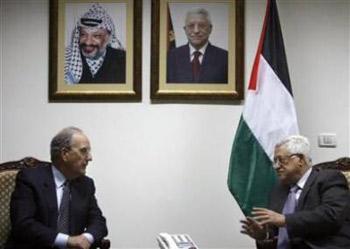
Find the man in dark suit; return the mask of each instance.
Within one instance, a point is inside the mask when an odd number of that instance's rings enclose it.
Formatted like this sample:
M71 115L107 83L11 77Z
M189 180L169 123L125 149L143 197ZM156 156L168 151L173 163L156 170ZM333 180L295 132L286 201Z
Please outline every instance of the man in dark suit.
M210 44L209 39L212 29L211 19L207 10L201 8L189 11L186 16L184 29L188 40L188 44L169 50L167 58L167 83L228 83L228 54L226 50L217 47Z
M92 160L89 141L85 134L79 129L74 127L68 127L59 132L51 141L51 155L52 165L43 165L37 168L21 170L17 175L15 191L12 195L10 211L11 215L12 231L6 248L13 249L37 249L60 248L72 248L87 249L98 244L107 233L106 221L97 203L95 196L95 188L93 180L85 175L88 162Z
M73 31L71 42L66 48L65 61L65 80L67 84L112 83L126 83L126 54L120 42L116 37L115 26L112 19L105 9L96 2L78 21Z
M253 208L252 216L242 221L242 233L246 234L257 240L257 245L261 247L270 246L275 242L276 244L275 248L280 249L346 249L350 248L350 194L346 179L342 173L334 170L323 170L313 169L311 165L311 161L309 153L310 147L308 140L302 136L290 136L275 146L274 165L279 178L279 182L273 190L271 194L269 208Z

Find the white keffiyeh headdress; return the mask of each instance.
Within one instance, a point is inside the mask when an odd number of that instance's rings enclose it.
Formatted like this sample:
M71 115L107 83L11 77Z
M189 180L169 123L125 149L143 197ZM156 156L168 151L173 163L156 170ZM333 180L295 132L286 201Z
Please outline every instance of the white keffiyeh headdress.
M112 19L109 15L106 10L97 3L94 3L90 9L84 14L80 17L72 33L71 44L66 48L65 55L65 66L64 70L65 74L65 82L69 84L75 84L79 82L81 78L83 69L82 68L82 60L79 45L80 27L90 27L106 29L110 34L110 40L108 45L114 48L118 48L123 49L123 48L120 42L116 37L115 26Z

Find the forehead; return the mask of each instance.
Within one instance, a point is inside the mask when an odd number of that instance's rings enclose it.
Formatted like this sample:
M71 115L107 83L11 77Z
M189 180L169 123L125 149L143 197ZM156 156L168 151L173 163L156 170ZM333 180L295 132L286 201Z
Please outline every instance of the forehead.
M193 23L209 23L208 19L202 14L194 13L193 14L189 14L186 19L186 24Z
M82 133L77 133L73 134L71 142L71 146L74 147L80 147L78 148L85 147L90 147L90 144L88 138Z
M90 28L84 27L80 27L80 33L83 33L95 35L97 34L102 35L107 35L108 33L109 32L105 29L101 28L90 27L92 28L88 27Z
M286 146L284 145L279 145L281 146L277 146L275 149L275 156L282 155L290 154L289 153L289 152Z

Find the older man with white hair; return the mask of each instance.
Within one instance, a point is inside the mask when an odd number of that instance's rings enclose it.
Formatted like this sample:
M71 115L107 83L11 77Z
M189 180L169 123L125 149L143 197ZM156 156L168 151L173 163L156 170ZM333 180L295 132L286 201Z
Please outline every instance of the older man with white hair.
M350 194L347 182L344 176L341 172L333 170L320 170L312 167L310 153L310 145L308 139L299 135L294 135L286 138L275 146L274 160L274 164L279 180L279 182L273 190L270 197L270 202L268 208L253 207L252 216L242 221L242 232L257 240L257 245L274 245L268 248L287 249L346 249L350 248Z
M209 37L213 29L213 25L208 11L203 8L197 8L188 11L185 20L185 24L183 28L187 37L188 43L182 46L172 49L168 52L167 63L167 83L221 83L228 84L228 51L213 45L209 41Z
M65 62L65 81L67 84L90 83L125 83L125 51L116 36L115 27L112 19L105 9L100 4L96 3L79 19L73 31L71 43L66 49Z

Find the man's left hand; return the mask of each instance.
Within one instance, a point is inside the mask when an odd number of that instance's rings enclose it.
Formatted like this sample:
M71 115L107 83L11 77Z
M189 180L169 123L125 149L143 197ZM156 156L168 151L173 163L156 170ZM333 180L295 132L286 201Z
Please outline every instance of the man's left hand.
M256 221L257 220L260 224L261 225L274 225L278 227L282 227L285 226L285 217L284 215L265 208L261 208L255 207L257 208L253 208L252 215Z
M242 224L242 228L241 233L249 235L252 238L258 240L264 240L267 236L267 231L266 226L260 225L254 218L250 217L246 217L246 220L242 220L240 221Z
M71 236L68 238L67 247L69 249L89 249L91 245L87 238L83 235L79 235L77 236Z

